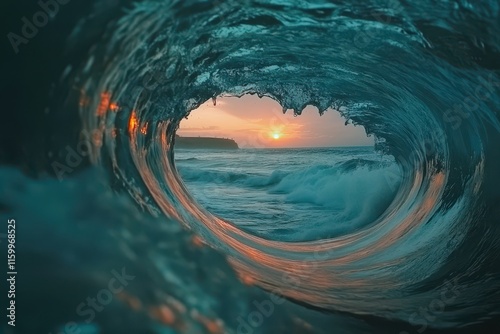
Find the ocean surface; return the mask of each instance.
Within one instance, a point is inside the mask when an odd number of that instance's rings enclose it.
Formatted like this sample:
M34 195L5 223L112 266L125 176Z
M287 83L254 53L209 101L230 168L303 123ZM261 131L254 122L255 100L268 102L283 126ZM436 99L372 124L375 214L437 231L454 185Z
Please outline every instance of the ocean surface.
M1 2L4 25L2 48L2 109L0 163L0 213L2 221L17 219L17 328L0 326L1 333L61 333L70 323L83 333L241 333L349 333L498 333L500 325L500 1L439 0L125 0L49 1L8 0ZM271 98L299 120L307 105L324 112L339 112L349 123L361 126L375 139L376 153L372 148L285 150L240 150L236 152L176 152L175 137L181 121L202 104L225 96L240 97L249 94ZM135 279L110 299L109 284L122 270ZM87 298L99 297L106 305L98 310L88 309ZM7 292L2 290L0 302L5 308Z
M393 158L376 152L373 147L349 147L343 148L263 149L215 150L175 150L176 166L189 191L198 203L217 216L230 220L243 229L269 239L288 241L304 241L339 236L356 231L372 223L388 208L396 193L401 177L399 169Z

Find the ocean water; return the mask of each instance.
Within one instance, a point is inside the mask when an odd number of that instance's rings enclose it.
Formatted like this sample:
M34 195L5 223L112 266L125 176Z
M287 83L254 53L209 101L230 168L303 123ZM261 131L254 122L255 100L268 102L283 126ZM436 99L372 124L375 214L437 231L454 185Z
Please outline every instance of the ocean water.
M333 237L356 231L374 222L389 206L397 191L401 177L399 169L394 160L375 151L373 147L340 148L264 149L214 150L175 150L176 166L187 188L198 203L217 216L231 221L241 228L269 239L288 241L302 241L322 239L326 236Z
M1 327L4 333L59 333L72 321L84 333L330 333L334 327L341 333L498 333L500 309L500 63L500 6L498 0L372 0L360 1L338 0L95 0L58 3L57 13L35 15L44 8L37 1L7 0L2 8L6 36L26 35L17 46L7 37L2 44L2 108L0 164L0 219L19 219L18 327ZM223 96L241 97L247 93L271 98L296 117L309 105L320 112L338 112L349 122L363 127L375 140L377 150L253 151L223 152L176 152L175 135L181 121L204 102ZM113 272L126 268L137 279L92 317L78 306L107 288ZM26 20L38 22L37 32L24 27Z

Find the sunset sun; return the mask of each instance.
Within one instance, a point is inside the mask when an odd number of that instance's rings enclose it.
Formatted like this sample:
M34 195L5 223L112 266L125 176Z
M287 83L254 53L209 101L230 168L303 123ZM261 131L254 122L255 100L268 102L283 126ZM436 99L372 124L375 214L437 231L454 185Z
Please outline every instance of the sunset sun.
M281 135L280 133L273 133L272 137L276 140L280 139Z

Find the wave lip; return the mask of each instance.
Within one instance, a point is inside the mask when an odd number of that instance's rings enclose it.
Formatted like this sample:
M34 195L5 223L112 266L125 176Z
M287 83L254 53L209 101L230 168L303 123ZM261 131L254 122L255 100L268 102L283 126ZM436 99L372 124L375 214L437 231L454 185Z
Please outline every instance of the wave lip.
M492 316L498 312L499 273L493 264L498 247L498 231L494 224L500 190L498 145L500 138L498 74L494 63L477 60L470 55L479 52L487 59L498 51L499 9L493 1L466 7L464 3L421 1L417 5L398 2L361 4L291 1L286 4L272 1L218 2L214 5L195 0L166 2L149 0L140 2L112 27L90 56L93 61L72 76L82 88L80 110L85 130L94 134L93 163L111 166L110 172L144 207L179 221L230 257L234 268L266 289L278 288L288 297L320 308L408 321L416 311L440 299L448 281L461 293L434 316L433 327L463 326ZM187 191L173 161L173 143L180 120L204 101L222 94L240 96L247 93L269 96L298 115L306 105L314 105L322 112L331 107L356 124L362 125L377 138L381 150L395 158L401 179L389 208L371 222L372 214L365 214L364 228L344 235L310 242L280 242L261 238L243 231L230 222L214 216L198 204ZM330 180L314 184L323 177L319 169L313 179L303 175L299 186L309 188L309 192L298 192L296 180L284 177L272 185L275 191L286 192L291 200L319 201L316 191L330 193ZM378 172L392 176L391 168L379 171L357 166L351 173L337 174L337 184L365 181L366 186L375 182L370 175ZM366 203L351 203L356 214L368 209L368 203L382 199L368 192ZM447 39L435 39L435 33L445 30ZM458 41L467 46L459 53L455 52ZM103 107L104 100L115 104L117 108Z

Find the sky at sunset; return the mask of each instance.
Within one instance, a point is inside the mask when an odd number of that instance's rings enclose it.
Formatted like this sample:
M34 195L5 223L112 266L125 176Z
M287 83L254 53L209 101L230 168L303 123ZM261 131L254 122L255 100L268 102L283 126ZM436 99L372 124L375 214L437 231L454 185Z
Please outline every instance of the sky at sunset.
M321 117L315 107L307 107L300 116L294 117L291 110L283 115L280 104L269 98L260 98L255 95L246 95L241 98L231 97L218 98L216 107L211 100L206 102L197 109L191 112L190 116L182 121L178 132L179 136L231 138L235 140L241 148L318 147L356 146L370 146L374 144L373 137L367 137L363 127L350 125L345 126L345 121L336 110L328 110Z

